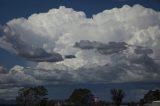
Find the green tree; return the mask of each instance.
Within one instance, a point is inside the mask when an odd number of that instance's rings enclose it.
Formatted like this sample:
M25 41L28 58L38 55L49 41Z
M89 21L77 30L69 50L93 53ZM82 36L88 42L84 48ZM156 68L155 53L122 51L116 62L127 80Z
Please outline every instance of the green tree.
M89 89L85 89L79 88L81 89L75 89L70 96L68 100L69 100L70 104L78 105L82 105L81 106L86 104L87 103L86 98L87 96L91 94L91 91Z
M115 103L117 106L120 106L125 95L126 94L122 91L124 90L118 89L112 89L111 91L112 99Z
M30 105L28 106L32 105L33 106L34 105L35 106L39 104L41 100L43 100L48 93L47 89L43 86L37 86L35 87L27 87L21 88L18 92L18 94L16 98L17 103L24 106L27 106Z
M143 99L144 103L150 103L154 101L160 100L160 90L158 89L156 90L150 90L145 94Z

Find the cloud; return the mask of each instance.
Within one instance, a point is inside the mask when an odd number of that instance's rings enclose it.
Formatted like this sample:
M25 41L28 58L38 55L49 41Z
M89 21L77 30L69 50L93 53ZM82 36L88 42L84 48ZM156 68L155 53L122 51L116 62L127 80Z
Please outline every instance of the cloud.
M95 49L99 52L103 54L109 54L118 53L122 51L127 49L126 45L127 46L128 45L124 42L110 42L107 44L102 43L94 41L95 42L87 41L81 40L83 41L77 42L75 43L75 47L83 49Z
M76 56L72 55L67 55L64 57L69 59L72 58L76 58Z
M121 52L125 51L125 50L130 48L128 47L132 47L134 48L134 52L138 54L152 54L153 52L153 50L149 48L140 46L132 45L130 45L124 42L112 42L114 41L107 43L109 44L105 44L100 42L93 41L83 40L79 42L76 42L74 46L78 48L85 49L83 50L92 49L96 49L99 53L107 55Z
M63 58L60 54L52 52L53 53L47 53L44 49L40 48L30 47L22 47L24 48L19 48L19 53L18 54L23 57L29 60L39 62L43 61L52 62L62 61L63 59Z
M10 29L6 27L6 29L4 27L4 32L3 32L5 36L2 36L0 40L1 42L1 48L5 49L22 57L27 59L27 60L39 62L42 61L55 62L64 60L63 59L63 57L59 54L54 52L50 53L49 53L42 48L35 46L31 44L32 45L27 44L26 41L24 41L18 37L17 38L11 35L14 33L9 34L6 32L5 34L5 31ZM10 33L10 31L8 32Z
M7 72L7 68L6 70L3 66L0 65L0 73L3 74L1 73L6 73Z
M159 81L160 70L159 69L160 63L155 60L160 57L159 52L160 48L159 47L160 41L159 37L160 33L160 12L146 8L140 5L131 6L125 5L121 8L114 8L110 10L105 10L95 15L91 18L87 18L84 12L78 12L70 8L67 8L62 6L57 9L52 9L45 13L33 14L27 18L21 18L13 19L6 23L6 25L1 28L0 47L16 54L31 61L35 61L36 63L35 67L26 68L21 66L16 66L6 74L0 74L0 82L4 84L7 83L23 85L39 83L47 84L64 83L97 83L120 82L149 81Z
M25 67L20 66L16 65L18 66L15 66L11 69L4 73L0 73L0 82L1 86L4 86L5 88L6 85L11 86L17 86L15 87L21 86L32 85L39 84L42 82L38 80L33 76L29 74L27 74L27 69L23 68Z
M139 47L135 49L135 53L140 54L152 54L153 52L153 50L151 49L140 47Z

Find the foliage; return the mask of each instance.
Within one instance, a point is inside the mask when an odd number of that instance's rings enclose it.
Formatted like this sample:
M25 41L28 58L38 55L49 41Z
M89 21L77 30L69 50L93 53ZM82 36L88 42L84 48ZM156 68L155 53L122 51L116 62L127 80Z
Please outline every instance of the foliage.
M37 86L35 87L25 87L19 90L18 92L18 96L16 98L17 103L23 105L23 106L27 106L33 104L31 105L36 105L40 103L41 102L43 102L44 104L45 97L48 93L47 89L42 86Z
M144 104L145 103L150 103L154 101L160 100L160 90L156 89L158 90L151 90L149 91L145 94L143 99L141 99L140 103Z
M91 94L91 91L87 89L83 89L82 88L78 89L75 89L71 95L70 94L69 100L70 104L82 105L87 104L87 102L86 97Z
M124 90L118 89L112 89L111 91L112 99L115 103L117 106L121 106L119 105L121 104L123 99L125 95L126 94L122 91Z

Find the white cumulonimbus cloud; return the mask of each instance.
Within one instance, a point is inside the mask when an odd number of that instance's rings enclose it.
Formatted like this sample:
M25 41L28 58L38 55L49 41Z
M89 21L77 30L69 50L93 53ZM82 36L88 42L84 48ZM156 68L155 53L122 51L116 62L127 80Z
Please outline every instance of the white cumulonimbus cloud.
M0 47L18 55L30 61L35 61L37 65L28 69L20 66L16 66L7 73L0 73L0 83L17 83L20 85L27 84L66 83L64 82L73 83L96 83L142 81L159 81L160 69L158 60L154 60L160 58L159 49L160 51L160 12L146 8L140 5L135 5L132 7L125 5L121 8L114 8L110 10L106 10L95 15L91 18L87 18L84 12L77 12L70 8L61 7L57 9L51 9L46 13L32 14L28 19L24 18L19 18L11 20L1 27Z

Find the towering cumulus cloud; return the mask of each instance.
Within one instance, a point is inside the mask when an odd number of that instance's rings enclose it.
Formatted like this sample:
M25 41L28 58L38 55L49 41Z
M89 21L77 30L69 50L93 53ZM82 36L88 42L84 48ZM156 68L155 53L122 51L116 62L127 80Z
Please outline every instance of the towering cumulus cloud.
M6 86L17 85L18 86L34 84L44 84L67 83L97 83L120 82L147 81L160 81L160 61L159 63L160 55L159 53L160 49L160 12L146 8L140 5L136 5L132 7L125 5L121 8L115 8L110 10L106 10L95 15L91 18L87 18L84 12L77 12L70 8L66 8L62 6L57 9L52 9L45 13L33 14L27 18L19 18L11 20L4 25L0 27L0 47L26 59L26 61L32 61L37 63L35 67L26 68L21 66L15 66L7 72L4 68L0 68L0 83Z

